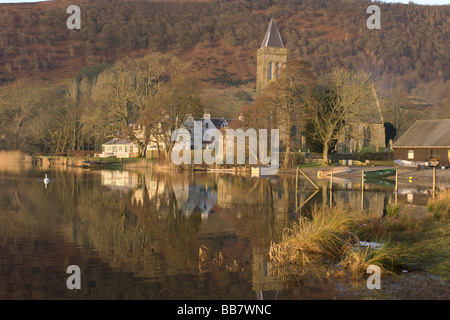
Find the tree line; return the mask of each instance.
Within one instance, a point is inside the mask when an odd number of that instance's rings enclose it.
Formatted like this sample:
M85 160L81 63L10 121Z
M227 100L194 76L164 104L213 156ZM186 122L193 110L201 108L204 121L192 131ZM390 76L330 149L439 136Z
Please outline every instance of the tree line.
M155 53L139 58L129 58L114 64L100 64L84 68L68 85L54 88L24 88L14 84L0 87L0 149L18 150L28 153L63 154L71 150L100 150L103 143L114 138L125 138L139 146L139 156L146 157L147 146L151 143L169 154L174 144L172 133L181 127L189 115L200 117L203 112L200 81L195 65L184 62L173 55ZM286 149L284 165L289 167L291 154L294 150L290 128L298 128L307 139L308 148L322 151L324 161L328 160L328 153L350 119L365 122L369 121L377 111L373 106L375 83L373 76L362 71L356 72L340 69L333 69L325 73L317 73L307 61L293 58L282 71L280 79L271 83L257 100L242 111L245 119L244 128L267 129L281 128L281 133ZM418 115L410 109L411 98L395 91L380 99L385 106L386 113L393 131L403 133Z
M147 145L151 142L163 144L170 148L172 143L170 133L179 128L188 114L199 115L203 110L200 100L200 88L197 84L198 79L192 66L171 55L153 54L137 59L128 59L113 65L98 65L86 68L66 87L60 87L50 90L35 89L31 91L14 85L0 87L0 147L7 149L20 149L25 152L64 153L70 150L101 150L101 145L107 140L116 137L124 138L134 142L139 146L140 155L145 157ZM138 126L146 129L141 131L135 130Z

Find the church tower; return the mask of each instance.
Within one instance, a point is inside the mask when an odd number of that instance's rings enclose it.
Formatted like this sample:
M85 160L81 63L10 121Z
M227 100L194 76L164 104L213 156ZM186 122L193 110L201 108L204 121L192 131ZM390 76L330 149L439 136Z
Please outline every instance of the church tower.
M270 82L278 79L281 69L287 63L287 50L284 46L278 29L274 19L272 18L271 20L260 49L257 52L257 71L256 92L256 96L259 97Z

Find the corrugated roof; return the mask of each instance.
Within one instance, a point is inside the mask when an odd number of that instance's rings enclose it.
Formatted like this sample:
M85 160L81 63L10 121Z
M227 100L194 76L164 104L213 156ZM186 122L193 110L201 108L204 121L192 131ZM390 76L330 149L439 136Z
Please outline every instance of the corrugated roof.
M442 119L438 120L417 120L394 144L394 148L407 147L411 148L416 147L446 147L450 148L450 119Z
M262 43L261 48L267 47L271 47L284 48L284 46L278 29L274 19L272 18L270 22L269 26L266 32L264 39Z

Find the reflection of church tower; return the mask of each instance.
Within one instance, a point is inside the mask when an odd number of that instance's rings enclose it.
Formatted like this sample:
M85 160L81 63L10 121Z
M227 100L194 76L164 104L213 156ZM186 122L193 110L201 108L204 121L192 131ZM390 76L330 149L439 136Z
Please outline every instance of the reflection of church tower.
M281 68L287 63L287 50L284 46L278 29L274 20L272 17L261 47L257 52L257 88L256 86L257 93L257 97L261 95L262 91L266 88L270 81L278 79Z
M252 268L252 289L256 292L257 300L276 300L279 291L283 289L283 286L280 278L276 275L272 275L271 264L265 260L265 250L258 248L254 247L253 250L252 261L253 259Z

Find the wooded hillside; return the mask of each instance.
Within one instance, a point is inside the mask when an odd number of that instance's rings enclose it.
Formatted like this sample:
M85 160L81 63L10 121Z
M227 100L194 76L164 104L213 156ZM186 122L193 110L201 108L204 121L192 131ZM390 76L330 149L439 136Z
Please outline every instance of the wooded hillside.
M85 66L103 63L112 63L126 56L141 56L151 51L171 52L196 65L205 86L215 88L232 88L232 96L241 95L248 96L233 88L244 85L243 91L251 94L255 79L256 67L256 50L260 45L271 17L275 17L290 57L307 59L318 73L337 67L373 73L380 93L388 93L394 89L415 97L420 106L433 105L436 116L447 116L450 111L449 93L450 89L450 6L426 6L377 3L381 9L381 30L370 30L366 27L368 0L302 0L216 0L206 1L82 0L77 3L81 9L81 30L68 30L66 26L68 1L62 0L49 3L25 4L0 4L0 77L3 83L22 80L52 84L75 77ZM219 101L210 97L213 104Z

